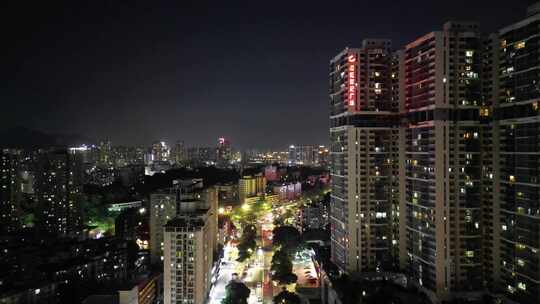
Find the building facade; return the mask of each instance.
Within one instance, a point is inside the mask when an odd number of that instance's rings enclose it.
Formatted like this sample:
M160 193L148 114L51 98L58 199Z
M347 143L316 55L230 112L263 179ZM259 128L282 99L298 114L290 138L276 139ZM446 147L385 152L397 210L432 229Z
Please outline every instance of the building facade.
M178 214L180 204L196 202L199 207L208 209L208 229L215 238L209 238L212 242L209 244L212 252L217 252L217 226L218 192L216 187L204 187L202 179L190 179L186 180L177 180L173 181L173 186L150 195L150 250L152 263L156 263L163 261L164 235L164 231L163 227Z
M194 180L190 181L180 181L179 200L177 206L177 213L175 218L168 221L164 228L164 298L166 304L185 303L204 303L210 291L215 248L217 243L217 191L212 191L215 201L203 198L198 190L202 185L202 180Z
M168 221L174 218L176 214L177 195L174 188L170 188L161 190L150 195L150 224L149 228L150 234L150 254L152 263L156 263L162 260L163 250L163 227Z
M507 298L520 303L538 303L540 299L540 130L539 104L540 100L540 2L529 8L525 19L501 29L498 33L494 45L494 62L499 64L497 79L492 82L496 85L493 101L495 106L494 137L495 156L493 162L495 168L494 203L494 212L492 232L494 241L492 251L495 255L492 263L497 284L497 291L501 291Z
M19 176L19 172L21 161L21 157L19 151L5 150L0 150L0 232L14 232L20 228L20 210L19 205L21 198L21 190L22 180Z
M343 271L367 271L391 268L393 264L391 223L392 207L396 202L397 194L395 153L397 153L397 132L396 125L397 103L392 100L391 92L392 82L391 78L392 58L390 50L390 41L372 39L363 41L361 48L347 48L331 60L329 73L330 97L330 168L332 183L331 207L330 214L332 253L332 261Z
M265 194L266 188L266 180L263 174L257 174L252 176L244 176L239 179L238 194L239 192L239 200L241 204L245 203L247 199L252 198L261 197Z
M370 63L383 54L389 54L388 47L380 49L381 41L364 42L361 49L346 49L332 60L330 66L330 119L332 192L330 215L332 251L332 261L342 270L350 272L378 269L384 259L381 238L391 239L389 259L435 302L464 298L478 298L487 293L520 303L531 303L540 301L540 206L540 155L540 82L539 65L540 3L529 7L527 17L490 35L481 34L477 24L469 22L446 22L440 31L431 32L409 43L402 49L391 54L390 67L375 64L380 70L370 68ZM391 75L384 81L376 81L384 73ZM374 106L378 94L384 106ZM391 228L376 231L379 226Z
M70 235L72 236L81 234L82 228L82 216L80 210L80 202L82 194L83 176L82 160L80 154L72 154L65 149L57 150L39 151L35 167L35 193L38 206L36 216L37 226L40 231L50 233L66 236Z
M232 154L231 144L229 140L225 138L222 137L218 139L218 145L216 149L216 165L219 167L225 168L229 166L230 165L233 158L233 152Z

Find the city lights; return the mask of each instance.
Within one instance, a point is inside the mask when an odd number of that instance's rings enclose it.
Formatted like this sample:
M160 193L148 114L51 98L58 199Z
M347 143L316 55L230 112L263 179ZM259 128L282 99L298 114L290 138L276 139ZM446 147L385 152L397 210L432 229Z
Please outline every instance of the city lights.
M540 303L540 0L524 8L523 1L409 1L401 6L394 3L269 2L262 5L217 5L198 0L186 6L181 0L148 4L79 2L13 1L5 8L5 43L0 142L0 303L139 303L144 304L393 303Z

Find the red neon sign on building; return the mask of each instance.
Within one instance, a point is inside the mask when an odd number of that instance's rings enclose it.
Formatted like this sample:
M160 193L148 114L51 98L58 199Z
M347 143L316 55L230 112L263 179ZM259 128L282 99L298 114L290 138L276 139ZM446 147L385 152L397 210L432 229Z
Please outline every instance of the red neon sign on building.
M348 104L349 106L353 106L355 105L356 97L356 66L355 64L356 60L356 56L352 54L348 56L349 67L348 65Z

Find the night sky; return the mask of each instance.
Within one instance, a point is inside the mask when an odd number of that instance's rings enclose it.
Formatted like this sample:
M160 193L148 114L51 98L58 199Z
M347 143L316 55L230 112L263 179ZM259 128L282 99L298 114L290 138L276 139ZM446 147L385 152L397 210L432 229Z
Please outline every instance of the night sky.
M173 141L180 139L191 145L215 144L219 136L229 137L236 148L262 147L282 148L291 143L324 144L328 142L327 89L327 71L329 59L346 46L358 46L363 38L391 38L396 48L430 31L441 29L443 22L451 19L479 21L483 31L490 32L524 17L526 6L534 2L525 0L503 1L294 1L178 1L18 1L17 7L1 8L2 38L0 103L0 128L23 126L46 132L78 133L97 140L108 138L115 144L147 144L158 139Z

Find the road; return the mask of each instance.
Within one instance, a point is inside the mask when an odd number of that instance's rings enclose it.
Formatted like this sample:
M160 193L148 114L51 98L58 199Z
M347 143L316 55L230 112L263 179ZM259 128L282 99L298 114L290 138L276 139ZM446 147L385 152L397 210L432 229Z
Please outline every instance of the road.
M262 297L262 287L261 283L263 279L263 255L258 255L258 258L252 259L246 263L240 263L236 261L238 252L235 246L229 243L224 248L224 256L221 263L218 278L211 289L208 304L220 304L222 300L226 295L226 287L233 277L233 274L240 274L240 280L244 282L251 291L250 296L248 300L248 304L257 304L262 303L258 300ZM241 276L245 273L245 277Z
M274 298L281 290L271 279L270 270L273 253L272 243L273 217L272 210L270 210L257 220L257 227L260 237L258 241L258 248L251 258L244 262L240 263L236 261L238 252L235 244L231 242L224 247L224 255L220 269L218 278L213 287L210 293L209 304L220 304L226 293L226 285L231 281L234 272L240 275L239 279L244 282L251 291L248 303L251 304L272 303ZM304 252L293 260L293 271L298 277L298 286L307 287L317 287L319 282L314 282L313 278L317 277L316 271L310 257L308 252ZM287 204L285 208L291 207L292 204Z
M235 255L236 248L229 245L224 246L224 256L222 260L217 281L214 284L209 297L209 304L219 304L226 294L226 286L232 278L232 274L236 272L238 267L239 267L239 263L235 261Z

